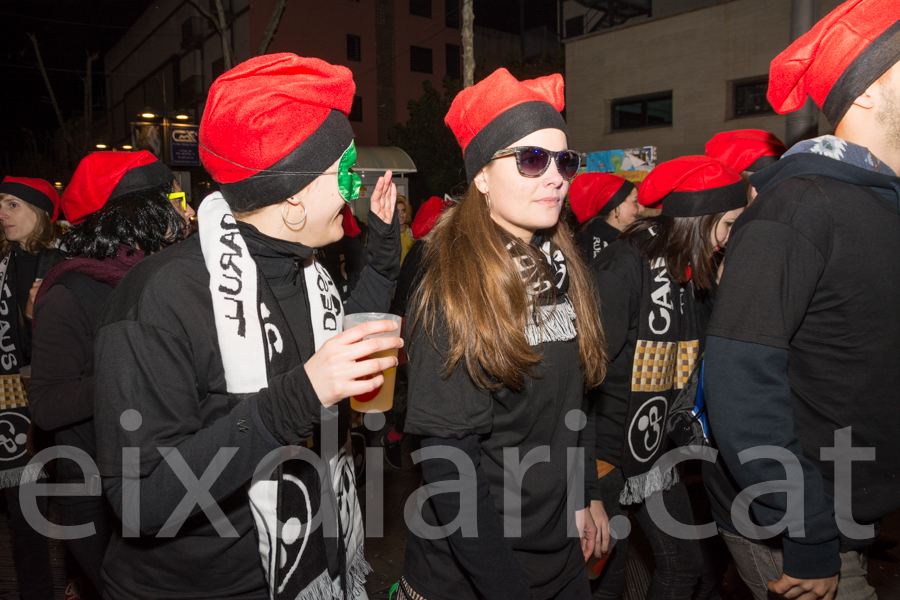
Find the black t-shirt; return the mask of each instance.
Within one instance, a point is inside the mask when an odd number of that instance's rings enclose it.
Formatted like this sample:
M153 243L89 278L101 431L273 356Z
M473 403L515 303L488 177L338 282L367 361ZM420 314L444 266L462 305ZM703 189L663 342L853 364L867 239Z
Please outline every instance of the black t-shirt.
M876 448L877 460L852 463L853 514L858 522L870 523L900 506L900 463L896 433L900 425L900 319L896 303L900 295L900 226L897 204L870 188L818 175L784 180L749 207L737 222L728 246L725 268L707 335L786 350L794 428L804 456L821 472L826 495L834 496L834 462L820 459L820 448L834 446L835 430L852 427L853 446ZM765 420L776 397L760 398L753 418ZM712 436L722 436L711 413ZM729 506L715 507L718 513L728 514ZM854 169L831 160L841 170ZM709 401L729 402L728 397Z
M504 449L518 449L520 463L530 451L540 446L549 446L550 462L538 462L527 470L522 485L522 522L521 537L508 538L522 573L535 598L550 598L575 577L585 565L578 540L567 536L567 449L579 447L579 432L568 429L565 419L570 410L584 410L583 374L579 365L578 340L545 343L541 348L543 357L535 378L527 377L524 390L518 394L504 387L492 393L477 387L461 365L445 380L444 360L424 335L424 328L418 327L409 346L409 404L405 432L434 438L461 439L474 435L480 436L481 468L486 476L497 512L504 515ZM481 598L455 558L448 539L427 540L410 533L407 544L405 574L414 590L430 600L459 600ZM438 524L432 500L427 500L422 510L425 523ZM435 337L439 347L446 348L446 338ZM486 556L482 558L489 567L492 556Z

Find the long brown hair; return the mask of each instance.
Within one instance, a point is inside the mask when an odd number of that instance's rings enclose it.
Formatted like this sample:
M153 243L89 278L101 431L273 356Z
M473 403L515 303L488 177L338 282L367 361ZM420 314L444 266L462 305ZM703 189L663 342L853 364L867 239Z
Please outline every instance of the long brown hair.
M475 384L484 389L495 389L503 385L519 392L524 388L525 375L534 376L542 355L530 347L524 333L528 315L537 314L538 297L529 298L524 280L506 244L513 243L515 252L533 252L537 264L546 268L536 249L504 231L490 216L486 197L472 184L459 202L443 214L427 240L422 265L423 276L411 300L410 332L421 324L435 348L433 333L441 312L450 344L444 357L447 378L462 362ZM604 379L607 360L604 337L593 287L587 268L571 239L566 225L561 221L544 233L565 256L569 281L568 295L575 310L581 366L586 387L596 387Z
M639 218L620 235L621 239L634 240L641 255L653 260L663 258L669 277L675 284L691 279L696 289L709 290L716 278L718 266L717 251L711 240L711 234L725 213L707 215L692 217L672 217L660 215ZM652 228L655 234L640 240L639 235ZM687 276L690 267L691 277Z
M36 254L41 250L55 247L60 235L60 229L51 221L47 212L22 200L22 204L34 212L38 218L35 228L25 241L19 243L21 248L29 254ZM0 259L8 257L14 243L8 240L0 227ZM0 193L0 200L5 199L8 195Z

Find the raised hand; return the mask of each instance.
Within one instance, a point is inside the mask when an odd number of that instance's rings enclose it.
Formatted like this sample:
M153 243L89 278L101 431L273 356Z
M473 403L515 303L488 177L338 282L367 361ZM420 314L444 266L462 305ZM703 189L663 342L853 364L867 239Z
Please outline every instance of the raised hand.
M385 175L379 178L371 197L370 206L370 210L377 215L380 220L387 224L392 222L395 210L397 197L397 192L396 185L391 182L392 176L392 171L388 170Z

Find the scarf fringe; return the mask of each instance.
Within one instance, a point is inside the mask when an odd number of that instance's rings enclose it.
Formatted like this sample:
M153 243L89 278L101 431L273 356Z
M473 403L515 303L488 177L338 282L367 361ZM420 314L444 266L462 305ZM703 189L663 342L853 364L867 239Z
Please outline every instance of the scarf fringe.
M668 490L681 480L674 465L664 472L655 467L643 474L631 477L626 480L624 488L620 495L619 504L627 505L640 503L655 492Z
M538 346L543 342L566 341L575 339L577 332L574 324L576 314L570 300L567 296L563 296L558 303L554 305L540 306L539 319L530 318L525 329L526 340L530 346Z
M363 546L360 546L347 570L347 586L349 594L349 600L354 600L363 596L365 591L366 576L374 570L365 559L365 551ZM343 599L340 577L333 582L333 592L335 600L339 600Z
M10 488L34 482L49 476L41 464L30 464L22 467L0 471L0 489Z
M326 568L322 573L296 596L295 600L334 600L333 587L332 580Z

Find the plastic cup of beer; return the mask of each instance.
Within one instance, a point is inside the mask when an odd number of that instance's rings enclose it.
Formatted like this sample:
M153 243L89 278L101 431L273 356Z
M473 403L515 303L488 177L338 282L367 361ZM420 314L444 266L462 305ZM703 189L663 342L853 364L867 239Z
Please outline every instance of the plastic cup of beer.
M361 413L374 412L386 412L392 408L396 373L396 367L383 371L384 381L381 387L366 394L351 397L351 408ZM343 327L346 330L362 323L383 320L391 320L397 324L397 330L366 336L363 340L381 337L399 337L402 318L395 315L384 313L357 313L345 315ZM381 352L375 353L361 360L391 356L396 358L398 354L398 349L391 349ZM377 376L377 373L365 378L367 379Z

